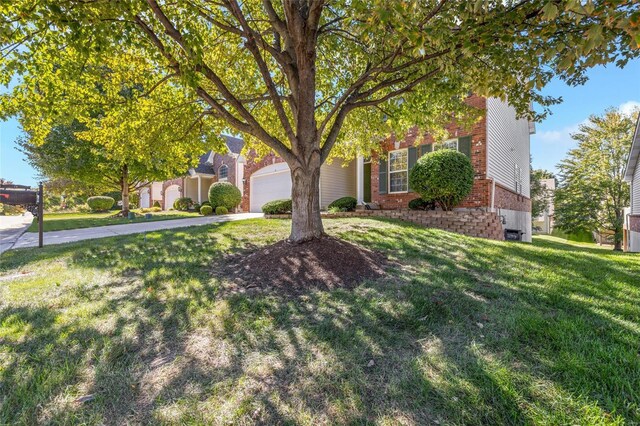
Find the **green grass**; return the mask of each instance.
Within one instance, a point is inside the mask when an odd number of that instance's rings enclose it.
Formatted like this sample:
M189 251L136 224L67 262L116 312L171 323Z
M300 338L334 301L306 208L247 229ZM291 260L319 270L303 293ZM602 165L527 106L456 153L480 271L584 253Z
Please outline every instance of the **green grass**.
M486 241L390 221L367 219L325 220L327 232L386 254L393 265L385 279L363 283L354 290L315 291L297 298L282 294L247 295L220 291L226 283L209 272L221 256L249 247L273 243L286 236L290 221L251 220L49 247L5 252L0 266L0 336L0 424L335 424L557 424L629 424L640 423L640 256L568 244L552 238L536 238L533 245ZM91 393L96 397L88 403L74 403L75 398Z
M118 211L110 211L105 213L50 213L44 215L44 232L104 226L145 222L196 217L201 216L196 212L168 211L150 213L153 215L151 219L145 219L144 214L138 213L136 218L131 220L123 217L115 217ZM38 224L36 219L26 231L28 232L38 232Z

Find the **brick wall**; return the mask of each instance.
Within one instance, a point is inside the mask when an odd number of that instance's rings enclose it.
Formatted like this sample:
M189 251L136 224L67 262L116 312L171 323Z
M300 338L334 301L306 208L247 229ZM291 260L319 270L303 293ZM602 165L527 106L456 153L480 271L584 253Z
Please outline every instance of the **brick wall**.
M471 160L475 173L475 179L472 191L459 207L469 208L490 207L491 181L486 179L487 161L486 136L486 117L483 117L470 129L464 129L454 122L449 124L446 129L452 137L461 137L471 135ZM406 208L410 200L420 197L417 193L413 192L394 194L379 194L379 163L377 158L374 154L371 169L371 183L372 201L385 209L391 209ZM435 143L430 134L421 134L417 128L412 128L400 142L396 149L395 143L399 141L393 136L387 139L383 146L384 152L415 146L418 140L418 145ZM465 102L474 107L486 110L486 99L472 94Z
M494 198L495 208L505 209L519 211L531 212L531 200L523 195L520 195L496 183L495 190L495 200Z
M410 222L430 228L435 228L470 236L498 240L504 240L504 231L500 219L496 213L478 210L464 211L425 211L403 210L365 210L363 211L323 214L322 218L365 217L378 217L393 218ZM290 218L290 215L266 215L265 218Z
M628 215L629 223L629 230L631 231L640 233L640 215L638 214L634 214L632 215Z
M284 160L277 156L271 153L260 159L256 159L256 156L254 152L250 152L248 155L247 161L245 165L244 172L243 195L241 203L241 210L247 212L250 210L250 178L252 174L262 168L272 164L284 162Z
M226 181L231 183L235 185L236 181L236 175L235 158L230 155L226 154L225 155L215 154L213 161L213 167L215 171L215 175L214 182L219 182L219 170L222 165L227 165L228 169L228 175Z

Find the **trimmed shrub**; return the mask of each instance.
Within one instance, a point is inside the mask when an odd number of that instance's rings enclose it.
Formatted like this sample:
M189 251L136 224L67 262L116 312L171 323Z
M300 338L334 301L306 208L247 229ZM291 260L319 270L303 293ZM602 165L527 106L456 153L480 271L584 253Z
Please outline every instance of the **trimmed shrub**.
M115 201L112 197L104 196L94 196L87 199L87 204L92 211L105 211L111 209L115 203Z
M474 179L474 172L470 159L464 154L454 150L444 149L423 155L411 170L409 177L410 187L426 200L432 200L447 212L459 204L471 192Z
M141 213L156 212L160 212L161 210L161 208L159 207L154 207L156 206L149 208L141 208L140 211Z
M436 206L434 201L427 201L421 198L417 198L412 200L408 203L409 210L434 210Z
M290 213L292 209L292 199L281 199L279 200L275 200L268 202L262 206L263 213L268 214L283 214Z
M153 202L153 206L151 206L155 208L156 207L161 209L161 207L160 202L156 200L156 201Z
M200 208L200 214L204 216L211 215L213 211L212 207L208 205L202 205Z
M357 202L356 198L352 197L343 197L332 201L327 208L335 212L335 208L342 212L352 211L356 210Z
M215 182L209 189L209 200L211 207L215 208L221 206L225 207L230 211L239 205L242 199L242 196L240 190L232 184L228 182Z
M217 215L224 215L229 213L227 208L223 206L218 206L217 208L216 206L215 213Z
M200 210L201 204L197 203L195 203L192 205L192 209L195 211L199 212Z
M205 201L201 203L201 206L206 206L204 205L211 206L211 203L209 201Z
M177 199L176 199L173 204L173 208L174 210L183 211L187 211L189 208L193 203L192 199L188 197L181 197Z

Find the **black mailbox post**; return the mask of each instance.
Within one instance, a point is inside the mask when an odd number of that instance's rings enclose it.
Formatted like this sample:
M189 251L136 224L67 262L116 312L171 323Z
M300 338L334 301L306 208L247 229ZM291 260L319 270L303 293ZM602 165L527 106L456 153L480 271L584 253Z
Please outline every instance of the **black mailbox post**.
M0 185L0 203L11 205L18 205L23 206L31 213L38 218L39 232L39 247L43 247L43 184L39 182L38 191L32 190L30 186L22 185Z

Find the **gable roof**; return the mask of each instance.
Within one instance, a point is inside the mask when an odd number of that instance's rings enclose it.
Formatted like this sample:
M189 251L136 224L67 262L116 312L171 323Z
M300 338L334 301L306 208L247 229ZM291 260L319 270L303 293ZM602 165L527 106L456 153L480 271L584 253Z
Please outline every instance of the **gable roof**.
M635 173L636 169L640 162L640 114L639 112L636 124L634 134L632 138L632 144L626 167L624 177L626 182L631 182Z
M224 136L226 140L226 144L229 150L232 154L236 154L239 155L244 145L244 141L242 139L231 136L224 135Z
M213 150L208 152L200 156L198 165L194 168L192 170L196 173L215 175L216 171L213 165L213 159L216 154ZM234 156L240 155L245 142L241 139L232 136L222 135L226 139L225 143L228 149L228 154L221 154L224 155L232 154L230 155Z

